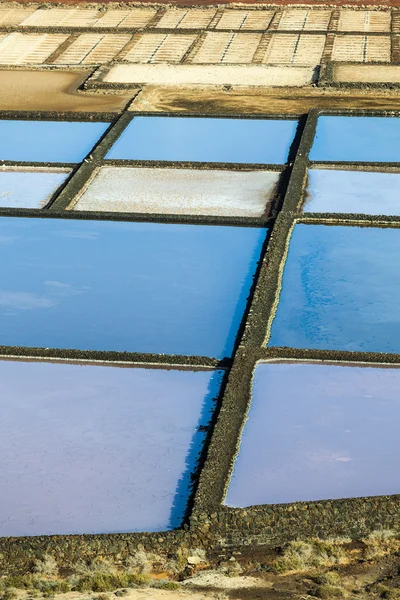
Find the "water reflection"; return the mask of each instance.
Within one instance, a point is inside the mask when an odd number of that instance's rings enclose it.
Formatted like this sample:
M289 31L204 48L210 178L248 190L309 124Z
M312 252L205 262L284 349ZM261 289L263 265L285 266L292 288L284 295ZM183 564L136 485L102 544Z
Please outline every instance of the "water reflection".
M209 424L222 378L221 371L193 371L128 368L31 362L0 361L0 401L2 417L0 423L0 536L155 531L173 528L179 525L186 507L190 484L189 475L194 469L206 435L198 429Z
M135 117L105 157L111 159L165 160L176 161L285 164L288 159L289 148L294 138L298 121L290 120L281 120L165 117Z
M19 208L42 208L47 204L57 189L65 180L68 176L70 172L56 171L48 171L21 169L16 169L12 170L0 170L0 206L4 207Z
M239 455L236 461L226 503L231 506L247 506L255 504L274 503L393 494L400 493L397 475L400 450L393 441L397 439L397 424L400 417L400 401L398 391L400 384L400 370L396 368L381 368L308 364L261 364L256 367L250 413L243 432Z
M66 162L76 163L82 161L108 127L110 123L98 122L68 122L56 121L0 120L0 160L16 161L61 163Z
M400 273L397 263L397 257L400 252L400 229L310 225L299 224L295 227L290 243L288 256L283 273L282 288L277 311L272 327L269 345L307 348L396 353L400 352L400 313L398 308L400 297Z
M310 160L354 162L358 161L373 162L400 162L400 149L398 141L400 134L400 118L390 117L320 116L318 120L315 138L310 154Z
M0 247L7 258L0 263L0 344L6 345L128 351L213 356L219 358L231 355L266 233L266 229L141 223L12 218L0 218Z
M366 171L310 169L308 175L308 186L306 192L306 198L303 211L310 212L354 213L376 215L400 215L400 201L398 191L400 180L400 173Z

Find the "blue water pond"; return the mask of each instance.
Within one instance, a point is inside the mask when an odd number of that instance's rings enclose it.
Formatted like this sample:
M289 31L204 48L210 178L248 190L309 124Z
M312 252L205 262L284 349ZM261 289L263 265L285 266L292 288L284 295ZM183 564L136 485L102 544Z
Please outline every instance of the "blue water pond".
M303 348L400 353L400 271L397 266L400 253L400 229L363 227L313 225L298 224L294 229L283 274L282 286L276 315L272 324L269 345Z
M99 122L80 122L12 120L0 120L0 160L31 162L78 163L88 154L109 126L109 123Z
M400 147L398 142L400 134L400 118L390 117L320 116L318 120L315 138L310 154L310 159L315 161L372 162L400 162Z
M396 494L400 493L400 485L397 477L400 454L400 446L395 442L398 438L400 369L318 364L298 364L277 363L259 363L255 370L251 403L225 504L238 507L255 505L354 497Z
M220 358L231 355L239 326L241 322L266 233L264 228L186 225L58 219L4 218L0 218L0 243L4 256L0 269L0 345L127 351L208 356Z
M106 156L109 159L122 159L176 161L277 164L287 163L289 150L296 132L297 120L287 120L245 119L162 117L135 117L130 123Z
M191 489L191 474L195 469L206 435L203 428L211 419L222 378L221 371L191 371L67 364L40 362L0 361L0 487L0 536L18 536L146 531L160 531L177 527L181 524Z

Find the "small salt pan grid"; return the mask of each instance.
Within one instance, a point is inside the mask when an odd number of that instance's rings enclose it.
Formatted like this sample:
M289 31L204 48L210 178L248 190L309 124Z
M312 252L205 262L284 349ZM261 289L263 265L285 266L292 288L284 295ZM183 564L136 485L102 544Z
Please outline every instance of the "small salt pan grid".
M54 60L54 64L66 65L85 64L99 64L106 63L115 58L131 39L129 34L125 35L121 34L112 35L92 34L82 34L57 58Z
M67 38L68 36L64 34L34 34L26 35L19 33L12 33L1 38L0 45L0 64L8 65L17 64L40 64L47 60L59 47Z
M397 63L398 41L394 34L398 33L400 20L398 8L370 10L363 8L284 8L280 7L245 9L221 7L217 8L141 7L99 9L95 7L59 7L45 8L41 4L18 8L6 2L0 9L0 53L0 65L103 65L113 62L191 64L256 64L317 66L326 62ZM95 27L97 32L89 33ZM127 30L118 34L119 29Z
M389 36L373 36L351 35L346 36L338 35L334 39L332 58L333 61L358 62L390 62L391 50L391 41Z
M289 9L282 12L278 27L279 30L305 30L326 31L330 21L332 10L294 9Z
M269 26L275 13L274 11L268 10L260 11L254 10L250 11L242 10L231 10L227 9L222 14L214 28L217 29L242 30L266 30Z
M196 39L196 35L182 35L176 36L169 34L159 33L161 34L145 34L136 41L132 47L121 53L121 60L137 63L160 63L164 62L173 63L179 63L188 51Z
M261 34L220 33L208 33L200 49L195 56L192 63L251 63L258 47L261 41Z
M262 59L262 63L269 64L288 64L311 65L318 64L321 60L322 54L324 49L326 37L322 35L292 34L287 34L283 35L272 35Z
M200 29L207 28L216 14L216 9L181 9L175 8L173 9L169 9L163 14L158 22L155 26L157 28L173 29L177 28L188 29Z
M390 32L391 15L389 10L383 11L369 11L363 10L357 11L353 11L349 9L341 9L338 27L338 31L378 32Z

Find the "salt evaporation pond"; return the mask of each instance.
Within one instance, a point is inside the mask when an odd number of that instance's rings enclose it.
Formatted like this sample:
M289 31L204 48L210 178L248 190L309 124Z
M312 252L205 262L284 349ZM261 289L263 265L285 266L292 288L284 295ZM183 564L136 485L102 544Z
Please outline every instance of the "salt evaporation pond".
M20 536L147 531L157 531L174 528L181 524L190 491L190 475L196 467L205 436L200 426L207 426L213 412L222 377L222 371L189 371L172 369L126 368L41 362L0 361L0 401L2 418L0 425L0 536Z
M14 208L43 208L49 201L56 191L69 175L70 171L30 169L26 169L19 168L11 170L0 170L0 206Z
M317 161L360 162L400 162L400 149L398 141L400 134L400 118L393 117L349 116L320 116L318 120L314 142L310 154L310 160Z
M256 366L249 415L243 431L240 448L225 502L228 506L241 507L255 505L395 494L399 494L398 471L400 448L397 444L400 413L400 369L300 363L260 363Z
M400 215L400 200L399 195L400 173L378 171L327 169L309 169L308 174L308 182L303 210L305 212L312 212L353 213L375 215Z
M39 121L19 120L0 120L0 160L12 161L66 163L76 163L81 161L90 151L109 126L109 123L99 122L78 122L37 120Z
M243 315L266 234L265 228L208 226L58 219L11 218L1 217L0 222L0 242L7 253L7 260L0 265L0 341L1 345L122 351L209 356L219 358L230 356Z
M287 162L290 147L295 135L298 122L294 120L210 118L168 117L135 117L123 132L106 156L107 159L120 159L207 162L276 164L283 164Z
M208 169L200 170L193 169L163 168L101 167L95 174L94 178L73 206L74 210L83 210L148 213L155 214L205 215L226 216L260 217L269 213L271 201L275 199L280 171L240 171Z
M294 229L290 242L288 255L284 269L278 306L272 325L268 345L301 348L400 353L400 272L397 259L400 252L400 230L396 228L383 228L297 224Z

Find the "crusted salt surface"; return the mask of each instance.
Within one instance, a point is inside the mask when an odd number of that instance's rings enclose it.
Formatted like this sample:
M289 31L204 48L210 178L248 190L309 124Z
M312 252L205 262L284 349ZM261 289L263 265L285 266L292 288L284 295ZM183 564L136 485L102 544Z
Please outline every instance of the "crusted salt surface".
M227 84L235 86L302 86L310 84L314 77L314 68L301 66L234 65L216 64L207 66L201 65L173 65L161 64L157 65L145 64L130 65L125 63L112 66L104 78L105 82L136 85L137 84L150 84L170 86L199 84L210 85L222 85Z
M336 64L333 68L333 79L335 82L348 83L358 82L359 83L400 83L400 65L386 65L364 64Z
M250 171L171 169L116 167L102 167L96 174L89 186L74 206L74 210L93 210L102 211L186 214L232 216L261 216L269 211L269 204L275 194L280 173L276 171Z

